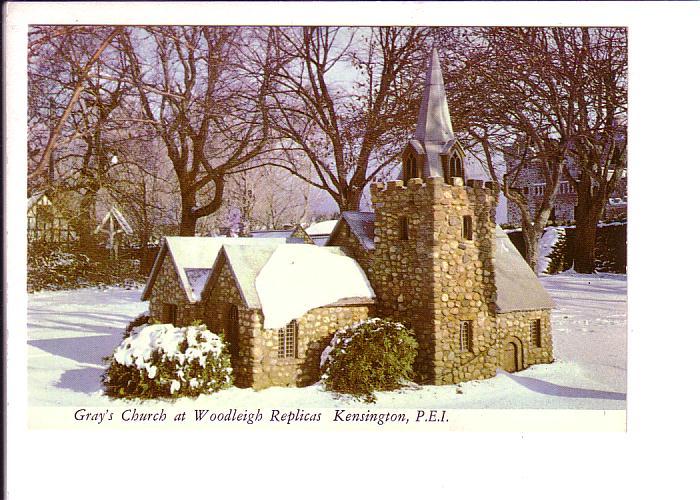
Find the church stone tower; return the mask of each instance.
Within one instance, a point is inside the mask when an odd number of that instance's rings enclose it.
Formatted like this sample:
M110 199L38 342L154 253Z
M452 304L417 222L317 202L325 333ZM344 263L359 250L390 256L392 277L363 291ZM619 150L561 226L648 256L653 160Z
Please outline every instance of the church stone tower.
M415 368L420 381L424 383L445 384L494 376L498 349L495 306L496 294L493 257L495 225L493 214L496 201L489 182L485 184L483 174L478 178L465 171L463 150L453 132L438 55L434 49L427 69L425 89L414 136L403 151L403 180L372 184L371 191L375 214L375 249L369 274L375 291L380 315L402 321L412 327L419 343L419 353Z

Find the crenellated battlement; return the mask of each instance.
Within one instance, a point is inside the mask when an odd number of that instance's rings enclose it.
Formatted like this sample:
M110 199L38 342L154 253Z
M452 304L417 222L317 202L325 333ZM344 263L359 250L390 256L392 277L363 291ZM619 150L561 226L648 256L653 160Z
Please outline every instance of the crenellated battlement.
M442 177L432 177L427 179L417 178L410 179L406 186L403 180L394 180L386 182L378 182L370 185L371 201L377 211L387 203L398 200L409 201L419 204L447 203L447 200L464 200L476 208L479 204L483 209L486 205L493 213L497 201L494 183L477 180L467 180L466 187L462 178L453 178L451 184L446 183Z

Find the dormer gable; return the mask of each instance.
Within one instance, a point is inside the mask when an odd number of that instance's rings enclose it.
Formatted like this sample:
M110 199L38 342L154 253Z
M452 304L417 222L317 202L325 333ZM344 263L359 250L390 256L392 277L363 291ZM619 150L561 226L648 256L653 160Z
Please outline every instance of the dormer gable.
M402 155L402 177L405 183L412 178L423 178L423 172L425 161L425 151L420 143L416 139L411 139L404 149Z

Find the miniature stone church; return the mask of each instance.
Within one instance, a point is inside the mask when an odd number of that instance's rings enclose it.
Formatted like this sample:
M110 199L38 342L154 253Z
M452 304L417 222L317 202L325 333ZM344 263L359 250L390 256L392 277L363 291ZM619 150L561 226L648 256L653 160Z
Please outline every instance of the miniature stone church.
M374 212L344 212L324 248L308 244L298 239L277 239L178 237L167 238L157 258L141 299L150 301L150 314L155 320L182 325L201 319L212 331L224 334L231 350L236 384L244 387L303 386L318 381L320 356L336 330L375 315L403 322L414 331L420 347L414 368L418 382L438 385L494 377L498 368L511 372L553 360L550 315L554 303L505 233L495 223L496 196L486 171L466 164L463 148L454 136L438 55L434 49L427 68L425 88L414 136L403 150L401 179L370 185ZM268 297L269 277L273 270L279 277L275 292L297 306L294 317L280 315ZM267 321L274 316L278 324Z

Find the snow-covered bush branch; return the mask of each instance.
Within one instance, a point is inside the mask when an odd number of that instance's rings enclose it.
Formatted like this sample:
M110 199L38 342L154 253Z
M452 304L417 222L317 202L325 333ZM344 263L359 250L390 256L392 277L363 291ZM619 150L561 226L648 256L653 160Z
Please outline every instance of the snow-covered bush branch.
M110 364L102 378L105 392L108 396L122 398L168 398L212 393L229 386L233 383L233 377L229 354L226 345L219 336L209 331L205 325L190 326L178 328L170 324L155 324L136 329L132 335L124 339L108 359Z

